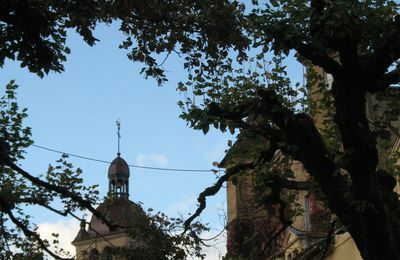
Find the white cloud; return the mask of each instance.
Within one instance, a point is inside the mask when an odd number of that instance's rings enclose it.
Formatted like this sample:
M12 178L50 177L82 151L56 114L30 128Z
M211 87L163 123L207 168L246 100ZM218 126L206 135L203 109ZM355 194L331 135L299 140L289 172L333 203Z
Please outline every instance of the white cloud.
M164 166L168 164L168 161L166 155L162 154L153 153L151 154L140 154L137 156L136 157L135 161L136 165L141 166Z
M183 213L185 213L194 209L196 205L196 201L194 197L185 197L179 201L173 203L167 208L166 213L169 216L178 216L182 214Z
M60 220L54 223L47 222L38 224L38 231L41 237L51 242L53 240L52 233L59 233L59 247L67 251L73 256L75 255L75 248L70 244L76 235L79 230L79 223L76 219L70 218L72 219ZM208 247L204 247L204 252L206 255L205 260L217 260L222 258L226 253L226 231L224 231L219 235L218 235L224 227L221 227L220 230L215 230L202 233L201 238L207 239L216 237L217 238L207 241L207 245L211 245ZM195 202L193 198L186 198L181 201L171 205L168 211L174 212L178 212L192 208L194 206ZM54 252L54 248L51 245L50 249Z
M203 252L206 255L205 260L218 260L225 256L226 252L226 247L227 235L222 223L226 221L221 219L221 224L213 228L209 231L204 232L199 236L206 241L204 241L208 247L203 246ZM171 217L176 216L184 215L188 212L193 212L197 206L197 201L194 197L185 196L181 200L171 204L166 210L166 214ZM224 214L221 211L221 207L225 207L218 204L213 207L209 206L214 209L215 213ZM198 259L196 258L189 258L192 259Z
M222 226L219 230L204 232L201 236L201 238L206 239L211 238L215 238L206 242L207 245L211 245L208 247L204 248L204 251L206 255L205 260L217 260L222 258L226 253L226 245L227 237L226 230L224 230ZM221 230L223 230L222 233L221 234Z
M75 254L75 248L71 243L77 234L79 230L79 221L75 219L71 218L71 219L60 220L54 223L47 222L38 224L38 232L42 239L47 239L51 245L54 238L51 234L54 233L58 233L59 235L58 240L59 238L59 243L58 247L63 249L64 251L68 251L73 257ZM54 253L54 247L52 246L50 248Z

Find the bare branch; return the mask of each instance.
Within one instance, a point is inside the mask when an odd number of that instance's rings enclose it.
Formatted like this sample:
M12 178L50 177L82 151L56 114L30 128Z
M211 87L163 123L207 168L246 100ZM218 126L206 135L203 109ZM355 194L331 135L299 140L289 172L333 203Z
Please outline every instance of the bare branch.
M199 205L197 209L194 214L191 215L184 223L184 233L188 230L190 229L191 222L200 215L205 208L206 206L206 197L212 196L216 194L220 189L225 181L229 180L230 177L246 169L252 168L254 164L250 163L252 164L244 164L238 165L226 170L226 173L220 177L214 185L205 189L204 191L199 194L198 199Z
M162 62L160 64L159 63L157 67L162 67L170 55L171 53L171 51L167 52L167 53Z

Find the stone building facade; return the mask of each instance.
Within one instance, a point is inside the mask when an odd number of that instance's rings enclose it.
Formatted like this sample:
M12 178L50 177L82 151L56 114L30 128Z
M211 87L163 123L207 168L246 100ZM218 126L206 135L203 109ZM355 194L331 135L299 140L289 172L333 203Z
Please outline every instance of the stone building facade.
M330 212L314 196L298 190L298 202L303 209L302 214L295 218L293 223L269 243L270 251L260 255L252 257L248 250L243 253L250 259L276 259L281 260L304 259L321 259L326 243L327 235L332 217ZM268 241L268 235L279 230L280 225L273 219L266 223L265 210L254 206L253 177L248 173L227 181L228 228L228 240L227 244L228 254L228 259L240 256L239 251L247 250L245 240L255 239L257 233L262 236L263 241ZM324 260L339 260L348 259L355 260L362 259L354 242L348 232L337 230L332 239L332 244L325 253ZM317 91L309 89L310 98L318 102L313 120L319 130L323 127L324 116L326 112L317 106L322 97ZM386 150L382 148L379 152L380 162L395 152L400 152L400 139L392 136ZM390 106L390 102L400 102L400 87L391 87L383 94L384 102L380 99L380 103L384 106ZM312 71L317 77L315 84L325 84L328 90L333 78L318 67L310 67L307 72ZM290 166L295 175L295 179L299 181L306 181L310 177L300 162L293 161ZM382 112L386 107L376 108L376 96L368 96L367 101L367 115L372 118ZM226 167L226 157L221 163L221 167ZM399 130L400 124L395 122L393 126ZM264 245L259 243L257 250L261 250ZM399 182L395 189L400 194Z

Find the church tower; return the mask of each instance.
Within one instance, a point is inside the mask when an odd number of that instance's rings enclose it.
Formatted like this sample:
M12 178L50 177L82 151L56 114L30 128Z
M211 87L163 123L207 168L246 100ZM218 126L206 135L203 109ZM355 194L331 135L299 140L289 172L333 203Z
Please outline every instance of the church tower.
M121 157L118 151L117 157L112 161L108 171L109 187L109 196L116 198L124 198L129 199L129 178L130 174L129 167L125 160Z
M145 213L141 207L135 203L129 200L129 176L130 174L128 165L118 152L117 156L111 163L108 170L109 188L108 195L104 202L99 205L96 210L98 211L112 223L121 227L134 226L143 221L146 217ZM118 228L112 231L99 219L93 215L88 224L83 219L79 231L72 243L76 249L76 260L89 260L102 259L113 260L111 252L113 247L129 247L132 241L127 234L125 228Z
M117 130L118 144L118 148L117 157L112 161L108 171L109 187L109 191L108 195L115 198L124 198L129 199L129 178L130 174L129 167L125 160L121 157L120 148L120 137L121 139L120 130L120 122L116 121L118 132Z
M91 217L90 222L86 222L83 218L80 229L72 243L76 249L76 260L92 260L103 259L107 260L120 259L126 259L126 257L112 253L116 248L126 248L131 250L135 250L145 247L146 243L144 237L149 230L149 219L141 206L129 200L129 179L130 173L128 164L121 156L119 149L119 124L117 121L118 129L118 151L117 156L111 163L108 170L109 189L105 200L95 209L118 228L110 230L107 225L95 216ZM132 234L135 233L135 239L127 233Z

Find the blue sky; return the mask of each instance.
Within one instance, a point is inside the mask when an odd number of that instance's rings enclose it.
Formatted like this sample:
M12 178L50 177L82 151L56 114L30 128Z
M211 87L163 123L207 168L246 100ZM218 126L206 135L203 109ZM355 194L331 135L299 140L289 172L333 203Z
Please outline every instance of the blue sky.
M183 97L175 89L179 80L185 80L182 62L178 57L171 56L164 65L169 80L163 87L158 87L155 80L151 79L146 80L139 72L143 64L130 62L126 56L126 51L117 49L123 37L114 26L100 25L94 34L101 41L93 47L87 46L76 33L69 33L68 44L72 51L65 65L65 73L51 73L42 79L24 69L20 68L17 62L6 62L0 73L0 83L3 87L14 78L19 86L18 97L20 107L27 107L29 116L25 124L32 127L33 139L36 144L58 150L109 161L115 158L117 150L116 120L121 119L121 156L130 164L171 168L212 169L212 161L219 161L223 158L227 140L235 138L212 129L207 135L189 128L183 120L179 119L180 110L176 102ZM214 183L216 176L211 173L193 173L169 172L131 168L130 184L130 200L143 202L145 208L153 208L172 215L192 213L195 209L197 195L205 188ZM108 187L107 172L109 165L70 157L70 161L76 166L82 168L84 178L87 184L99 184L101 195L105 195ZM24 169L36 175L46 171L48 164L59 158L58 154L32 147L27 150L26 160L21 162ZM64 237L72 236L78 231L77 223L61 217L35 209L32 211L36 222L49 229L56 229L70 233ZM219 208L226 208L226 192L224 188L218 195L209 200L207 209L202 216L202 220L209 223L216 230L222 226L219 216L222 212ZM293 74L301 75L301 66L294 64ZM216 253L210 253L209 259L215 259Z
M101 40L95 47L88 47L77 34L70 33L68 43L72 51L65 65L65 72L61 74L51 73L42 79L24 69L20 68L18 62L6 62L0 73L0 83L3 87L14 78L19 86L18 99L20 107L27 107L29 116L25 124L31 127L35 144L71 153L110 161L115 158L117 151L116 119L121 119L121 156L130 164L171 168L212 169L211 163L222 159L226 145L226 140L231 137L213 130L206 136L201 132L190 129L183 120L179 119L180 110L176 103L182 96L176 91L177 81L185 79L185 74L177 57L171 57L164 66L168 72L169 82L160 88L153 79L146 80L139 74L142 64L134 63L128 60L125 51L117 49L123 37L116 29L101 25L94 34ZM197 194L215 181L215 174L208 173L167 172L132 168L130 180L130 200L143 202L145 208L153 208L171 215L181 214L186 215L195 210ZM102 197L106 194L108 187L107 173L109 165L70 157L70 162L83 169L83 177L88 184L99 184ZM32 147L27 150L26 160L22 162L23 168L35 175L45 172L49 163L54 163L60 155ZM220 228L217 207L225 207L225 189L209 201L210 206L202 217L204 222L210 222L213 227ZM66 220L61 217L37 209L33 211L36 223L55 223Z

